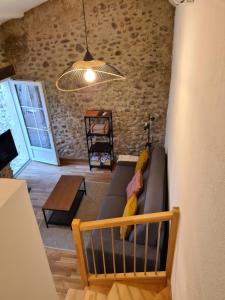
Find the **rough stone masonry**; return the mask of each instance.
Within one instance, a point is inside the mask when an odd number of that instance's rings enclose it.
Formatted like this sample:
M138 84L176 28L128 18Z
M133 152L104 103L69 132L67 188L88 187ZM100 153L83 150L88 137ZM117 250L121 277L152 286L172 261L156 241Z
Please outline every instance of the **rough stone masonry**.
M65 158L87 158L87 153L83 115L87 109L112 109L113 113L115 149L116 154L136 154L144 147L147 137L143 127L149 113L156 116L155 124L153 130L154 138L162 144L164 140L165 122L170 81L174 10L167 0L85 0L89 45L90 50L96 59L103 59L117 68L126 76L126 80L105 84L82 92L65 93L57 91L55 84L57 77L74 61L82 59L85 52L85 41L81 0L51 0L25 13L24 18L7 21L0 28L0 59L15 64L17 79L35 80L42 81L46 91L46 100L55 137L59 156Z

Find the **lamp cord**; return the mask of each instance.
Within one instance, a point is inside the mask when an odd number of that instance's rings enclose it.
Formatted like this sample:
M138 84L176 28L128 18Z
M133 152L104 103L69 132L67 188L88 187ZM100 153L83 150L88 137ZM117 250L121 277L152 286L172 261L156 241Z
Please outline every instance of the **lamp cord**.
M86 20L85 7L84 0L82 0L83 12L84 25L85 29L85 34L86 44L86 48L88 51L88 45L87 30Z

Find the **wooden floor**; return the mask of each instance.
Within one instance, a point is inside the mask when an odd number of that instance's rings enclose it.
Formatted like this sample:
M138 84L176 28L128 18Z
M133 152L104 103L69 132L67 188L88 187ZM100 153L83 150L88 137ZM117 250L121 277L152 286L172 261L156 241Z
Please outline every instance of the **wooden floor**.
M28 185L31 189L30 196L37 220L43 217L41 208L56 184L61 175L81 175L85 177L86 181L99 182L110 182L112 174L110 171L97 169L90 172L87 162L83 161L70 161L65 160L61 162L61 166L53 166L36 162L32 162L19 174L18 179L22 179L27 181ZM74 253L70 252L51 249L46 249L46 251L49 263L53 276L58 294L59 294L60 300L64 300L67 292L69 288L83 289L83 288L77 268L77 261Z
M59 296L59 300L64 300L66 296L68 289L72 288L73 289L83 289L84 287L80 279L80 277L79 273L77 269L77 263L76 258L74 253L70 252L51 249L46 249L46 253L48 258L50 268L52 273L56 288L56 290Z
M86 181L99 182L110 182L112 174L111 171L107 170L93 169L90 173L89 167L86 161L62 160L60 166L56 166L35 162L31 162L19 175L16 179L22 179L27 181L28 185L31 189L30 196L35 213L37 219L42 218L42 212L41 208L47 199L61 175L80 175L84 176Z

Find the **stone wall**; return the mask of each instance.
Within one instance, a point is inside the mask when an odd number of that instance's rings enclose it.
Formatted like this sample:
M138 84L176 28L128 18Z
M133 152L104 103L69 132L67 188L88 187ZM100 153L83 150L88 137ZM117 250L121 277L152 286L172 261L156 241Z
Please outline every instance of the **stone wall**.
M78 93L64 93L56 90L55 81L60 73L73 62L83 58L85 41L81 5L81 0L53 0L45 3L25 14L24 18L9 21L0 27L3 38L4 49L8 60L16 66L17 78L43 81L46 90L48 107L59 154L60 157L87 158L83 114L88 109L113 109L115 144L116 153L126 153L135 154L144 146L147 137L143 129L144 123L148 118L149 113L156 116L154 131L154 137L162 143L164 139L166 113L170 80L171 60L171 53L173 33L174 10L167 0L110 0L106 1L92 0L86 0L86 8L89 42L89 48L96 59L103 59L118 68L126 77L126 81L110 83Z
M0 68L4 67L9 64L8 63L8 62L6 58L6 54L4 50L4 39L3 34L2 36L0 31Z
M1 171L0 169L0 178L13 178L13 173L11 168L10 165L5 166Z
M7 112L6 107L4 103L2 90L1 88L1 84L0 87L0 134L1 134L10 128L9 124L10 124L9 114Z

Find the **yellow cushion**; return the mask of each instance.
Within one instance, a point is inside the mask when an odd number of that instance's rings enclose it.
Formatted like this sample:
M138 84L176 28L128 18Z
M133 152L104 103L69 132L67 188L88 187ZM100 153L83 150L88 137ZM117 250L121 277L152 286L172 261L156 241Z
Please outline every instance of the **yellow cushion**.
M135 214L137 210L137 198L136 194L133 194L128 200L123 213L123 217L131 216L135 215ZM131 226L124 225L120 227L120 237L121 239L126 238L130 231L131 227Z
M139 156L138 160L136 164L135 172L139 171L143 171L145 168L147 164L149 157L149 151L146 149L142 151Z

